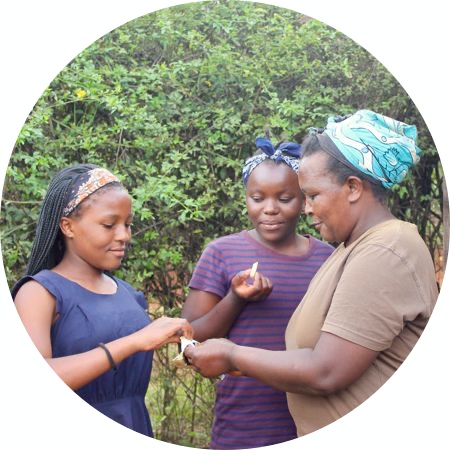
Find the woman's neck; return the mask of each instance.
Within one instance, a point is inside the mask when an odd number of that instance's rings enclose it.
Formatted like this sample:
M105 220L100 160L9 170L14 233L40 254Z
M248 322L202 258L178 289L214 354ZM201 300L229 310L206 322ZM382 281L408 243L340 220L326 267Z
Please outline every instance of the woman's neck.
M377 201L365 208L365 211L359 212L359 218L356 222L354 227L349 237L345 242L344 245L347 246L351 244L355 241L367 231L377 225L386 221L395 219L395 218L390 211L387 206Z
M83 261L73 261L70 255L66 254L61 262L51 270L91 291L103 294L110 294L116 291L117 287L114 281L101 270L88 265Z

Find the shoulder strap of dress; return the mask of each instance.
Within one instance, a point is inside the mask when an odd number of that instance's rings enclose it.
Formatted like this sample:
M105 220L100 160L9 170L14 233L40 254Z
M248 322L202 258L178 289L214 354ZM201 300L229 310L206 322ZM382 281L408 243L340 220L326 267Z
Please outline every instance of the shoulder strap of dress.
M59 297L60 292L56 285L55 281L59 279L58 275L48 270L44 270L34 275L27 275L21 278L13 287L11 293L13 300L14 300L19 290L23 285L32 280L36 281L40 284L46 289L55 297Z
M24 276L17 282L16 282L11 290L12 299L14 300L20 288L27 282L33 279L32 276Z

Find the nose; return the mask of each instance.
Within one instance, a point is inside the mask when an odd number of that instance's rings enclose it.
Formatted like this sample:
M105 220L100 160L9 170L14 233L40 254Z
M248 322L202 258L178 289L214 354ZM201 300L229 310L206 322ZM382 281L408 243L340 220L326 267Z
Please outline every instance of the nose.
M274 200L269 199L265 202L264 207L264 213L270 215L275 215L279 213L279 208L277 204Z
M131 231L130 227L129 227L124 224L125 225L121 225L116 228L117 231L115 236L116 240L122 242L126 242L130 241L131 237Z
M304 207L304 211L306 215L312 215L312 211L313 209L311 205L310 200L309 202L307 198L305 201Z

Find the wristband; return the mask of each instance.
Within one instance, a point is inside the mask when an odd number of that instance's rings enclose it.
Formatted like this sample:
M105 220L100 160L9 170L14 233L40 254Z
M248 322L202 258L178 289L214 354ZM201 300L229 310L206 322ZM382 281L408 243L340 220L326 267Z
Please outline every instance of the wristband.
M114 371L117 371L117 367L115 362L109 350L104 343L99 343L98 346L104 350L106 354L111 367Z

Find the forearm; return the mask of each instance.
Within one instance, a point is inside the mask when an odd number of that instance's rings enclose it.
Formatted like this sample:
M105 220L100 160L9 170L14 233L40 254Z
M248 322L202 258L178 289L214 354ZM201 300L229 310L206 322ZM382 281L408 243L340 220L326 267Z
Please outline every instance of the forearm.
M110 342L104 342L115 363L118 364L128 357L138 352L146 352L155 349L172 342L180 342L179 336L184 336L188 339L192 339L193 335L191 326L185 319L164 317L159 318L137 331L129 335ZM78 389L96 378L111 369L111 364L104 348L96 348L80 354L58 358L46 358L49 364L68 386L74 389ZM48 353L41 352L45 357Z
M208 339L213 338L225 337L228 333L234 322L245 306L245 300L239 298L231 291L209 311L201 317L191 322L191 325L194 330L194 336L197 341L202 342ZM189 316L185 318L189 320Z
M235 370L241 371L242 375L252 377L283 392L301 393L313 395L324 395L330 393L330 388L326 371L319 369L314 361L313 349L304 349L285 351L273 351L241 346L235 346L230 356L231 363Z
M46 358L47 362L57 374L71 389L76 390L84 386L109 370L111 370L111 366L104 348L97 347L89 351L74 355L55 358ZM118 364L131 355L139 351L134 334L108 343L105 343L115 363Z
M377 357L378 352L364 347L329 333L322 332L319 339L313 348L307 348L284 351L272 351L250 347L239 346L226 339L212 339L194 347L188 347L185 351L185 355L203 376L212 378L224 373L240 372L244 376L252 377L281 391L314 395L329 395L347 387L361 377Z

